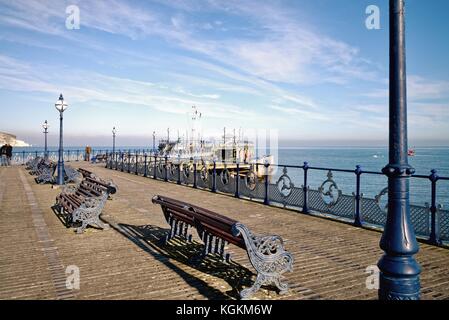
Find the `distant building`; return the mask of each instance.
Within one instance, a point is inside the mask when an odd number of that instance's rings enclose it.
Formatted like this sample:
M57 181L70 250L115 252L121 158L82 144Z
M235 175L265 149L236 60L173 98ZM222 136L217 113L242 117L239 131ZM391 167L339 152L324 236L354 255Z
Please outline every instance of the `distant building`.
M9 144L16 147L26 147L30 146L30 145L23 141L19 140L18 141L15 135L14 135L2 132L0 132L0 145Z

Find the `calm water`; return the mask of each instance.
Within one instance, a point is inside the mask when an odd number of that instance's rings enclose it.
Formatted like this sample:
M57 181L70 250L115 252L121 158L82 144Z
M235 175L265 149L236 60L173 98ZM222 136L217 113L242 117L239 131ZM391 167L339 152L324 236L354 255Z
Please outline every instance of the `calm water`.
M354 170L356 165L361 165L363 170L379 172L388 162L388 148L291 148L289 149L280 149L276 158L276 162L282 165L302 165L305 160L312 166ZM449 148L445 147L415 148L416 153L415 157L409 157L409 163L416 169L416 174L429 175L431 169L437 169L440 176L449 176ZM412 178L410 185L411 203L422 205L430 201L430 180L424 179ZM383 176L363 174L361 178L361 190L365 197L373 197L387 186L387 179ZM352 194L355 190L355 174L333 172L333 179L344 194ZM439 181L437 185L437 202L449 208L449 181ZM327 171L310 170L308 176L308 183L311 188L316 189L327 179ZM303 169L287 168L287 173L295 185L299 187L303 184ZM36 148L14 148L15 152L26 152L43 151L43 148ZM143 149L143 147L122 147L118 146L116 150ZM78 150L83 151L85 147L66 147L65 150ZM108 147L91 147L95 150L112 150ZM276 172L276 180L282 173L282 167ZM50 148L53 152L58 149Z

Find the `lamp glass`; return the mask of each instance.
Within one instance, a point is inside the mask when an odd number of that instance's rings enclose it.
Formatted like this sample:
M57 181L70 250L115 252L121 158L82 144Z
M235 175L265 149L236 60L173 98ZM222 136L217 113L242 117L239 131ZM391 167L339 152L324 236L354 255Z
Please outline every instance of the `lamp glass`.
M63 112L68 108L68 104L67 103L62 97L61 95L60 100L59 98L55 104L56 109L61 112Z

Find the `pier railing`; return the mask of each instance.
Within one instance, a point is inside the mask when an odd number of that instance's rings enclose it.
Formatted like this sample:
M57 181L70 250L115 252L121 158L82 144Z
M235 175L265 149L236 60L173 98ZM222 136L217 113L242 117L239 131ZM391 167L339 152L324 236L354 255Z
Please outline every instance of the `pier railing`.
M113 151L106 149L92 149L92 152L88 155L86 154L84 149L72 149L68 150L63 150L63 157L65 162L80 161L90 161L94 160L99 156L105 156L110 155ZM23 165L27 162L37 157L45 157L45 151L41 150L39 151L17 151L12 153L12 165ZM48 158L53 161L58 161L58 157L59 155L58 150L49 150L47 153ZM145 152L149 152L149 149L134 149L130 150L126 150L126 152L136 154L144 154ZM125 152L125 150L120 150L116 153L121 153Z
M358 227L381 230L386 222L388 196L387 179L383 173L363 170L359 165L352 170L311 166L306 162L301 165L288 165L250 164L230 162L213 162L207 163L176 157L172 158L147 154L143 152L117 152L108 156L107 168L151 178L229 195L301 212L307 214L322 216L350 223ZM438 198L443 192L447 197L449 193L449 177L440 177L434 169L427 175L413 175L411 185L420 185L415 191L428 196L428 201L421 204L412 202L410 209L412 221L417 237L435 245L449 245L449 203L438 203ZM344 181L345 190L339 187L338 181ZM428 184L427 192L421 187Z
M383 173L374 171L367 171L358 166L351 170L346 169L315 167L306 162L301 165L261 164L250 164L230 162L212 162L206 163L178 157L167 157L150 154L148 149L118 150L114 153L106 149L93 149L89 156L89 161L106 157L106 167L112 169L219 193L313 215L323 216L352 224L359 227L382 230L386 221L388 196L387 179ZM410 209L412 221L417 237L435 245L449 245L449 177L440 177L435 169L427 175L411 175L411 189L412 193ZM13 164L22 165L36 157L45 157L44 151L22 151L13 153ZM69 162L87 160L84 150L64 150L64 161ZM58 158L58 151L48 151L48 157L55 162ZM427 201L414 201L413 193L421 195Z

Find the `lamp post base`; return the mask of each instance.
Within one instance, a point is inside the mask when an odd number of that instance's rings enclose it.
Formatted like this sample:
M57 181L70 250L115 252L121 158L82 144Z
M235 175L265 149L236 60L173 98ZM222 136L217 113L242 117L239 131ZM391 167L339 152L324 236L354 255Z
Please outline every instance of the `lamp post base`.
M56 183L58 185L64 185L65 183L65 173L64 162L58 162L57 172L57 176Z
M378 264L380 271L378 298L381 300L420 300L420 280L419 276L421 269L419 265L413 257L414 256L403 256L399 257L384 255L381 259Z

